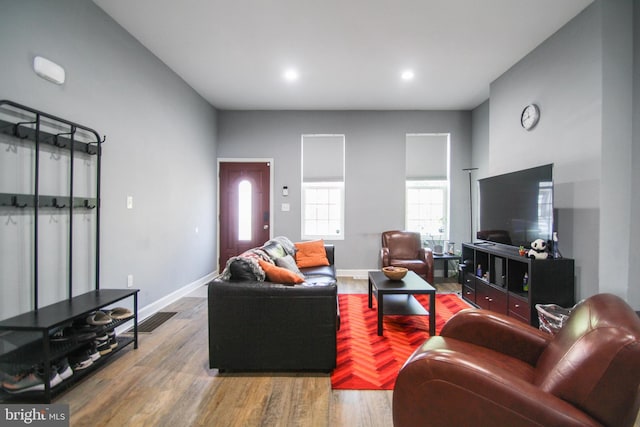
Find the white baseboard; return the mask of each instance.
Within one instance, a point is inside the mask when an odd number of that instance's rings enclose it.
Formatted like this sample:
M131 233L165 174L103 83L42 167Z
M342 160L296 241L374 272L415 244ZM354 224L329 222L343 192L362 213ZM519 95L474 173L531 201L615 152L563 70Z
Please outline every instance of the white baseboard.
M217 271L208 274L187 285L138 310L138 323L142 322L142 321L161 310L165 307L196 290L199 287L203 286L217 276ZM133 327L133 321L124 324L115 329L117 334L128 330Z
M360 279L367 280L369 271L376 270L374 269L340 269L335 272L338 277L350 277L354 279Z

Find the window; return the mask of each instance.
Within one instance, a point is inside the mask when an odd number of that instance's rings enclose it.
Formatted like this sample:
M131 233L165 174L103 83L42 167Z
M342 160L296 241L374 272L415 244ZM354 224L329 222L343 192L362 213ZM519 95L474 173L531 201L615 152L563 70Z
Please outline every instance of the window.
M344 239L344 135L302 135L302 239L325 239L340 240Z
M303 235L307 237L324 237L333 239L342 236L342 209L344 197L343 183L335 183L327 182L325 183L308 183L304 184L303 196L304 214Z
M449 134L406 134L406 189L405 226L407 230L420 232L423 239L434 245L449 239Z
M552 223L549 221L544 220L553 218L553 182L539 182L538 205L538 228L542 236L552 235Z
M250 182L246 180L242 180L238 186L238 211L239 215L238 222L238 241L252 241L252 219L251 215L252 211L252 187Z
M445 181L432 181L406 181L406 230L417 231L425 238L432 241L440 241L448 239L448 211L447 207L448 191L448 183Z

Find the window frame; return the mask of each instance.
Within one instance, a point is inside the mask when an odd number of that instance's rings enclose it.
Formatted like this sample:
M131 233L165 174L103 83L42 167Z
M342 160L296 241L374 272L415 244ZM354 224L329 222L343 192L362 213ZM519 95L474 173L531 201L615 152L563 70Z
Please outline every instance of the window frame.
M345 191L345 183L346 163L345 154L346 138L344 134L302 134L301 137L301 222L301 238L304 240L315 240L319 239L328 240L345 240L345 206L346 202ZM309 143L315 137L320 138L335 137L341 139L342 147L342 175L341 179L334 178L324 179L313 176L305 181L304 168L304 150L305 138ZM306 225L309 220L307 217L307 189L339 189L338 212L339 232L336 234L330 234L312 233L308 232ZM330 209L331 203L327 203L327 209Z
M407 230L420 232L422 241L436 242L449 240L450 232L450 220L449 197L450 185L448 180L439 179L427 180L407 180L405 182L405 227ZM443 213L442 217L443 225L443 232L438 234L428 233L423 226L420 230L409 225L416 220L409 218L410 212L409 206L411 201L409 195L410 191L415 189L440 189L442 192L442 205ZM426 219L424 222L428 222Z
M334 182L307 182L302 185L302 233L302 239L307 240L314 240L318 239L329 240L344 240L344 203L345 197L344 186L344 182L332 181ZM335 234L311 233L307 232L306 223L311 220L306 217L308 205L307 204L307 190L311 189L320 190L326 189L339 191L338 202L338 213L339 217L337 220L339 224L339 233ZM333 203L327 203L328 210L331 210L330 207ZM333 218L329 217L326 221L331 222ZM325 220L314 219L317 223Z

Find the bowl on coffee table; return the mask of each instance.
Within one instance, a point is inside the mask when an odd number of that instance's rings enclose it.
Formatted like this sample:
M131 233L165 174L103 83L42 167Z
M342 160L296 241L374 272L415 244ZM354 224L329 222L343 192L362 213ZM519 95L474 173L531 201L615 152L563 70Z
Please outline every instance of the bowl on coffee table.
M403 279L406 275L409 269L401 267L388 266L382 268L382 271L386 277L390 280L399 281Z

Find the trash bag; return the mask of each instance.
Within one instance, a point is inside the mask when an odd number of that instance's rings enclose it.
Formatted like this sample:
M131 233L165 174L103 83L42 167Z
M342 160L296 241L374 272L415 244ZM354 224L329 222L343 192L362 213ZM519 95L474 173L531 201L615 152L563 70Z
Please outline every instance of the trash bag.
M536 304L535 306L538 313L539 325L540 330L550 333L551 335L555 335L564 325L577 305L570 308L565 308L555 304Z

